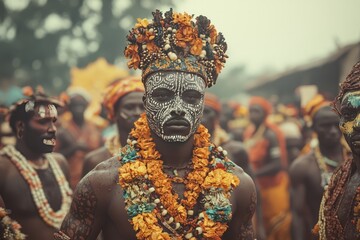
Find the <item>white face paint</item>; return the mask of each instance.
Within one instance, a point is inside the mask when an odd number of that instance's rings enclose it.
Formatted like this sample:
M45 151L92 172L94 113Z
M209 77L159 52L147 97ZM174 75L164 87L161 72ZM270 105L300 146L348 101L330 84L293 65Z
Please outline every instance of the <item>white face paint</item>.
M206 86L204 80L199 76L195 74L174 71L170 72L157 72L149 76L145 83L146 92L145 93L145 109L149 124L149 126L156 135L160 137L165 141L170 142L184 142L195 133L201 121L204 105L204 94Z

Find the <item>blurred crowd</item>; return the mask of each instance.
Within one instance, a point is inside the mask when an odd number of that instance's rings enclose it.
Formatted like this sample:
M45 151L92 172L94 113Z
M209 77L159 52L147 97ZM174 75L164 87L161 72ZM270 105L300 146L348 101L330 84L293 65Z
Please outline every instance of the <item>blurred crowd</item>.
M332 173L352 152L340 132L338 115L332 110L331 101L320 94L321 90L316 88L312 96L306 95L306 101L300 99L299 103L286 105L279 102L272 102L260 96L251 96L246 104L232 100L224 101L213 93L207 92L205 96L205 104L202 123L208 130L214 143L226 150L233 161L252 177L257 186L258 202L253 220L258 239L312 239L312 228L317 224L320 204L324 190L328 185ZM59 153L65 158L68 168L67 178L71 189L74 190L81 179L101 162L120 153L121 146L125 145L134 123L144 112L143 97L144 90L140 77L132 76L101 59L84 69L78 69L73 83L66 92L54 97L59 103L55 105L40 86L34 90L28 86L15 93L7 92L16 104L4 103L0 111L1 129L0 134L2 147L16 143L20 133L12 125L9 112L24 103L24 98L31 97L36 101L54 104L57 110L53 133L56 140L54 151ZM105 78L103 86L97 86L89 82L89 71L97 75L92 78ZM41 171L42 166L36 166L36 172ZM38 97L45 96L45 100ZM100 63L102 68L97 68ZM93 72L96 67L98 72Z

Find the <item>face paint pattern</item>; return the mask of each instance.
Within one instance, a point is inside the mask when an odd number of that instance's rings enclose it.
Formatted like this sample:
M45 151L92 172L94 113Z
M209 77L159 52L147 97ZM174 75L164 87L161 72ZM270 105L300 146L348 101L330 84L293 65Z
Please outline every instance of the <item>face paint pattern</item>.
M28 101L25 106L25 112L33 111L34 109L35 103L32 101Z
M53 117L57 118L58 116L57 110L55 106L52 104L50 104L46 105L41 105L38 107L38 111L34 115L40 118L50 117L53 118Z
M199 76L194 74L181 72L157 72L149 77L145 82L146 91L145 108L150 128L154 131L157 136L161 137L164 141L171 142L185 142L189 137L195 133L201 121L204 105L204 93L206 85L203 79ZM183 114L182 118L190 124L190 132L186 135L166 135L164 131L164 126L167 121L173 118L172 112L182 112ZM174 93L173 97L168 101L159 103L152 97L152 93L159 88L166 89ZM183 100L183 93L189 90L193 90L198 92L201 94L201 98L199 102L194 105Z
M356 109L360 107L360 91L354 91L356 92L351 92L347 93L344 97L341 105L344 106L348 106L351 108L347 111L351 111L354 117L347 117L347 113L342 113L340 124L340 128L343 133L344 134L350 136L352 135L354 131L354 127L359 126L360 126L360 114L358 114L359 109Z

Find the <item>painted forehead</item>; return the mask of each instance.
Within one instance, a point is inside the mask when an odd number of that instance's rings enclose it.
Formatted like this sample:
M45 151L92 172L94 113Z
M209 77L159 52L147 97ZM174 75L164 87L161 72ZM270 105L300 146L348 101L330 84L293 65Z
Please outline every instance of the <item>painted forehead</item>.
M344 104L349 104L353 107L359 107L360 105L360 90L356 91L347 92L346 94L345 94L341 103Z
M58 117L58 113L56 108L55 105L51 104L38 104L34 109L34 113L35 113L34 117L39 118L51 118L55 117L56 118Z
M145 84L147 93L151 93L154 90L158 88L164 88L169 89L175 92L178 91L182 92L182 91L191 89L199 91L204 91L206 86L204 80L199 76L195 74L190 73L178 72L156 72L147 79Z

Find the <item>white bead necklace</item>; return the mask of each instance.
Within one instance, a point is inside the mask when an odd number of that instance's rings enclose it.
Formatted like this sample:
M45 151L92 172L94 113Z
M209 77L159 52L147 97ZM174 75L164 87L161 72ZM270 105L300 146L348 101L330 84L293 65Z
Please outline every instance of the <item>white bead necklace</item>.
M0 152L1 155L6 155L10 158L12 162L17 168L22 176L28 184L34 201L39 213L40 217L49 225L55 228L59 229L64 218L68 212L70 207L71 201L72 192L66 179L56 160L55 160L51 154L44 154L44 157L48 160L50 167L54 174L56 180L59 186L62 198L61 208L56 212L52 209L42 188L42 184L36 172L21 153L15 149L15 147L11 145L6 145Z

